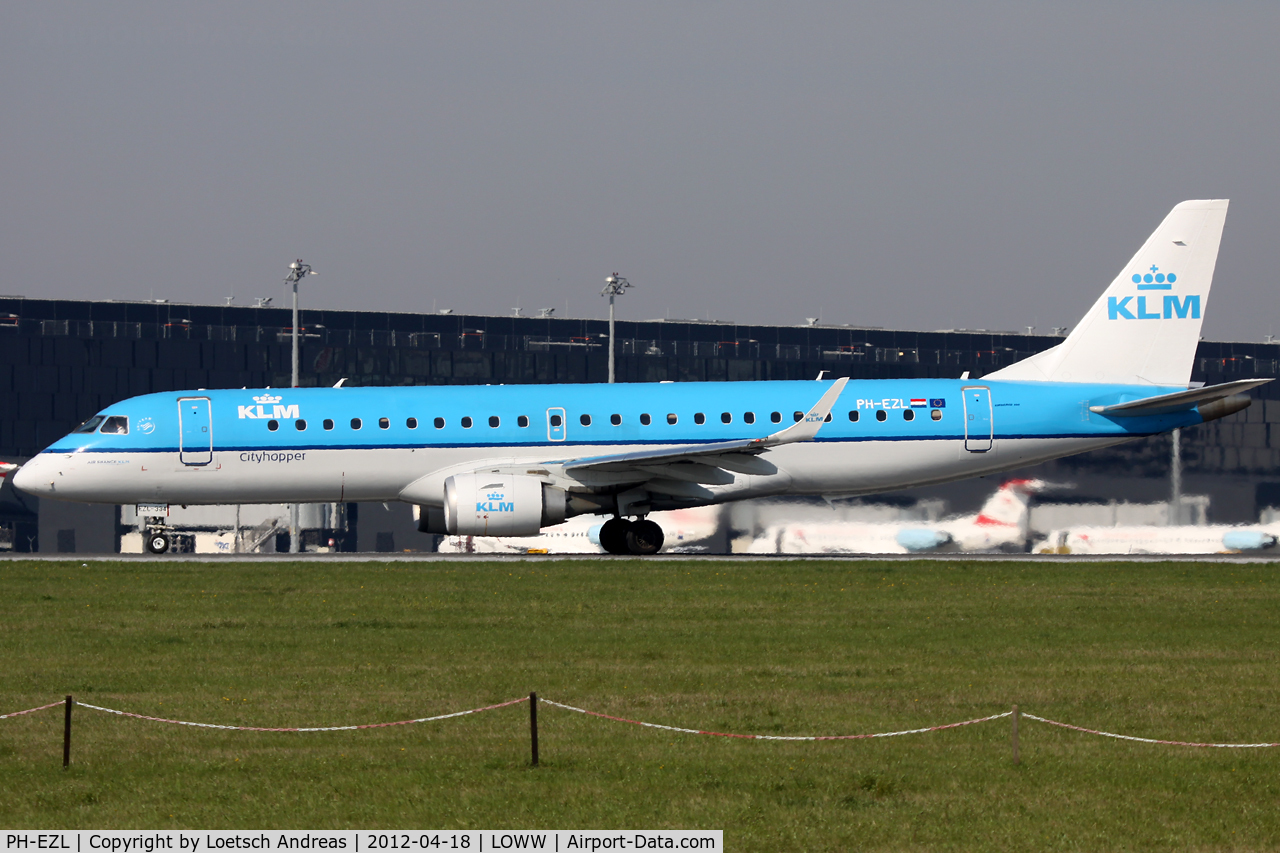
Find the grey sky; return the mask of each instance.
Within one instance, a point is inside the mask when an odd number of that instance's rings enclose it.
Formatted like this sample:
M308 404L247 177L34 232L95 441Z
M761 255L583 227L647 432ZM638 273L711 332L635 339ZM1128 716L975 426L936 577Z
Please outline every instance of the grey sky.
M1186 198L1232 198L1205 336L1256 340L1280 327L1275 309L1280 119L1280 6L1262 3L892 3L484 3L430 4L215 3L10 4L0 21L0 291L31 296L169 299L210 303L281 293L286 264L300 255L322 273L308 282L305 304L320 307L501 313L550 305L573 316L604 316L603 277L616 268L637 286L620 302L622 315L794 324L819 313L824 321L925 329L1072 325L1174 204Z

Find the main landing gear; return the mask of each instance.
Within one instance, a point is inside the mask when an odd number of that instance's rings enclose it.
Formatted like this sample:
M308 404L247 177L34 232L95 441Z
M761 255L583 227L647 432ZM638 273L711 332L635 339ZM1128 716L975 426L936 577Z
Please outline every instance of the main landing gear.
M163 554L169 550L171 543L169 534L170 530L164 523L164 518L159 516L147 517L144 533L144 547L147 552L153 554Z
M599 532L599 540L602 547L610 554L622 554L649 555L657 553L664 543L664 535L660 525L647 519L632 521L617 517L605 521Z

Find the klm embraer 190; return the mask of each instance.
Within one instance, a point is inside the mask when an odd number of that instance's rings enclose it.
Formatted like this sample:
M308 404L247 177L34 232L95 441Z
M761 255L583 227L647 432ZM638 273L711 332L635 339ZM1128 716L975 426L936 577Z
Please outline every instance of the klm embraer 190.
M148 394L111 405L25 464L14 477L14 486L41 497L86 502L148 505L401 500L418 506L419 529L434 534L523 537L582 513L609 515L598 536L609 553L652 554L663 545L663 530L647 516L654 511L781 495L854 496L956 480L1025 466L1221 418L1249 406L1247 392L1267 378L1197 388L1189 380L1228 205L1225 199L1177 204L1064 342L977 380L939 379L431 387L208 390ZM146 547L157 553L169 547L162 518L152 517Z

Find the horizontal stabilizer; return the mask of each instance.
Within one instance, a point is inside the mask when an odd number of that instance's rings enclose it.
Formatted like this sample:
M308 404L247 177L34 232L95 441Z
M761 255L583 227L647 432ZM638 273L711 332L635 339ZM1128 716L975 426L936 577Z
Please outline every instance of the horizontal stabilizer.
M1270 379L1239 380L1238 381L1136 400L1109 406L1090 406L1090 412L1110 417L1129 417L1162 415L1188 410L1201 405L1246 392L1274 380Z

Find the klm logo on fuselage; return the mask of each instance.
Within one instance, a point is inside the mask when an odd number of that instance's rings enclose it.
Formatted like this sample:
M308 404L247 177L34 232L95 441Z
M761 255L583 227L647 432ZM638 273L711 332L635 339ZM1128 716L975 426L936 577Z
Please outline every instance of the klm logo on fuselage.
M514 512L514 501L507 502L503 500L504 494L500 492L488 493L485 501L476 501L476 513Z
M1108 320L1201 319L1201 296L1193 293L1182 297L1172 293L1161 296L1144 295L1117 297L1107 297ZM1134 273L1131 278L1139 291L1170 291L1177 280L1176 274L1159 272L1159 268L1154 264L1146 274Z
M243 419L296 419L300 417L299 406L295 404L286 406L280 404L281 397L268 394L257 396L253 398L257 406L238 405L238 418Z

